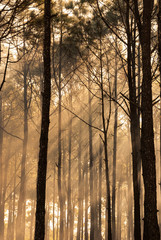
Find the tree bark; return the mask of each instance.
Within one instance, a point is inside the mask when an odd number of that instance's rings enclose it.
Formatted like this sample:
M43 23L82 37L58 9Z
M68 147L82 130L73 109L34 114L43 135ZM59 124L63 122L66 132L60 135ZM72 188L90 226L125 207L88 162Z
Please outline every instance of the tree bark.
M0 239L4 240L4 214L3 197L3 172L2 165L3 167L2 155L3 139L3 131L1 127L0 129ZM0 92L0 126L3 127L3 117L2 100L2 92Z
M159 175L160 180L159 178L160 184L159 182L160 186L160 198L161 196L161 0L158 0L158 9L159 7L158 16L158 51L159 63L160 79L160 177ZM161 228L161 202L160 200L159 213L159 220L160 230Z
M49 122L50 103L51 89L51 81L50 60L50 35L51 5L50 7L51 1L49 0L45 0L44 26L44 89L43 93L42 112L41 128L40 145L39 158L38 167L37 188L37 195L36 216L35 236L34 239L37 240L44 240L45 234L45 205L46 183L47 161L48 140Z
M132 54L131 49L132 45L132 35L129 24L129 0L127 2L127 12L126 16L127 18L126 22L127 28L127 34L128 44L127 49L128 71L128 83L129 87L130 109L130 127L131 135L132 149L133 171L133 178L134 200L134 234L135 240L141 240L141 236L140 215L140 166L141 162L140 145L140 130L138 114L138 110L139 106L137 108L136 93L136 88L135 67L135 42L133 45L133 57ZM135 41L134 37L133 41ZM130 68L133 67L132 69ZM133 68L133 73L132 71Z
M138 26L142 51L143 78L142 85L142 101L141 105L142 113L142 119L141 142L141 152L143 172L144 187L145 191L144 204L144 229L143 240L160 240L160 235L157 217L157 209L156 186L156 163L154 145L153 119L152 100L152 85L151 62L151 25L152 13L154 1L152 0L143 0L143 24L141 24L138 7L138 1L134 0L135 8L135 16Z

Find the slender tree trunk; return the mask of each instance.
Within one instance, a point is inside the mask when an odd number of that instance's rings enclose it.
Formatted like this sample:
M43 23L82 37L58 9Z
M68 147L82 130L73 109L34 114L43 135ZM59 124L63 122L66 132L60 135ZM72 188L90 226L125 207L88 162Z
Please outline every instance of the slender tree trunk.
M85 156L84 161L84 187L85 203L85 240L88 240L88 183L89 185L88 180L88 167L87 156Z
M98 240L100 236L99 234L98 227L98 193L97 195L98 191L98 173L97 169L98 171L96 164L96 157L95 159L93 169L93 174L94 178L93 181L94 199L94 217L95 215L94 220L95 235L95 239L97 239Z
M82 137L81 132L82 130L81 125L81 120L80 122L79 136L79 140L78 157L78 218L77 235L77 240L80 240L81 238L81 231L82 215L82 184L81 167L81 160L82 144Z
M56 230L55 225L55 188L56 186L55 181L56 175L56 171L55 166L56 168L55 163L55 158L54 161L54 169L53 184L53 240L55 240L55 235L56 233L55 228Z
M67 176L66 171L67 167L66 160L67 159L66 154L66 132L64 129L63 140L63 160L62 158L63 162L63 176L62 183L63 189L62 187L63 193L63 206L64 204L63 211L63 220L64 224L63 222L64 226L64 236L67 236L67 228L66 213L66 206L65 202L67 201L66 188L67 190L66 179L66 174Z
M115 208L116 196L115 198L116 192L116 161L117 145L117 117L118 113L117 102L117 57L116 52L115 57L115 104L115 108L114 125L114 131L113 154L113 178L112 195L112 234L113 240L115 240L116 236L115 218ZM117 46L117 43L116 44Z
M63 215L63 202L62 183L62 152L62 135L62 116L61 112L62 94L62 83L61 75L62 71L62 3L60 0L61 18L60 33L59 52L59 80L58 89L59 97L59 101L58 112L59 110L58 117L58 192L59 196L60 214L60 225L59 240L62 240L64 236L64 232Z
M130 125L131 135L132 149L133 171L133 178L134 200L134 234L135 240L141 240L141 236L140 217L140 166L141 162L140 147L140 129L139 122L137 105L136 96L136 88L135 67L135 42L133 45L133 57L132 54L131 50L132 42L132 35L130 30L129 21L129 0L128 0L127 5L127 28L128 48L127 52L128 51L127 55L128 61L128 82L129 86L130 108ZM132 73L131 64L133 68L133 71ZM135 33L134 36L135 38ZM132 75L133 72L133 76Z
M131 195L131 189L132 191L131 186L131 167L130 169L131 165L131 158L129 158L129 162L127 164L127 177L128 181L127 179L128 189L128 215L127 230L127 239L131 240L130 239L132 238L130 238L131 234L131 229L132 217L132 213L131 208L132 210Z
M141 63L140 48L140 44L139 42L138 49L138 108L139 106L138 110L138 114L139 126L141 129L140 125L141 107ZM141 232L141 239L143 239L143 224L144 226L143 221L144 216L143 209L143 194L144 190L142 174L142 167L140 162L140 210Z
M51 13L50 0L45 0L44 26L44 90L43 92L42 111L41 129L40 144L39 158L38 167L37 188L37 195L36 216L35 236L34 240L44 240L45 234L45 204L46 184L47 162L48 139L49 123L50 102L51 90L51 82L50 61L50 24L51 16L50 18Z
M12 232L13 222L13 218L12 220L13 213L12 215L13 210L12 199L12 194L9 199L9 214L8 219L7 234L6 239L9 240L14 236L12 236L13 230ZM7 166L9 162L9 155L10 155L9 153L5 161L5 171L6 175L5 173L6 176L8 171L8 166ZM10 192L12 192L13 185L11 181L10 188ZM7 175L4 180L4 184L6 187L7 179ZM10 168L10 176L12 176L12 168ZM3 200L4 199L3 201L5 201L5 193L4 194ZM10 152L10 149L9 150Z
M26 209L26 157L27 153L28 135L28 112L27 89L27 69L26 58L24 57L24 70L23 75L24 79L24 130L23 149L22 155L21 170L21 175L20 194L18 204L18 211L17 220L16 227L17 225L16 234L16 239L19 240L24 240L25 238L25 219L26 213L25 215ZM24 54L25 56L25 36L24 38L24 47L23 45L24 50ZM25 35L25 31L24 34Z
M88 101L89 107L89 150L90 168L90 202L91 210L90 214L91 214L90 218L91 222L90 236L90 240L94 240L95 238L95 229L94 222L95 216L94 211L94 199L93 182L93 160L94 162L93 155L93 148L92 131L92 126L91 128L92 122L92 109L91 100L92 102L91 93L91 84L90 77L88 77L88 86L89 92L88 90L89 96L89 103Z
M69 240L72 240L73 231L72 230L72 208L71 191L71 161L72 145L72 117L70 113L69 128L69 157L68 174L68 228ZM70 100L70 107L72 111L72 87L70 84L70 88L71 92L69 98L70 98L69 102Z
M102 143L100 138L99 149L99 214L98 212L99 218L99 222L98 226L99 224L99 228L100 240L101 240L102 228Z
M110 187L109 170L108 156L107 139L107 133L110 119L107 119L107 126L106 124L105 113L104 96L104 91L103 74L103 65L102 56L102 52L101 47L102 49L102 45L101 36L100 39L100 61L101 79L100 85L101 89L101 106L103 129L103 133L104 137L103 141L104 147L105 165L106 183L106 192L107 196L106 201L106 213L107 211L106 217L106 221L107 221L106 225L107 227L107 222L108 224L108 230L106 226L105 232L105 239L112 240L112 235L111 218L111 198ZM107 235L107 230L108 232L108 234Z
M133 224L133 197L132 180L132 166L131 162L132 164L131 153L131 149L129 149L129 156L127 166L127 177L128 193L128 215L127 232L127 238L128 240L132 239L132 240L134 239ZM129 131L130 129L128 128L128 140L130 143L130 131Z
M121 221L122 205L122 192L121 188L122 182L121 184L121 179L119 179L118 185L117 200L117 240L120 240L121 238Z
M13 191L13 212L12 216L13 220L13 231L12 236L14 240L15 234L15 212L16 198L16 191L15 193L16 185L16 175L17 161L17 155L15 155L14 170L14 176Z

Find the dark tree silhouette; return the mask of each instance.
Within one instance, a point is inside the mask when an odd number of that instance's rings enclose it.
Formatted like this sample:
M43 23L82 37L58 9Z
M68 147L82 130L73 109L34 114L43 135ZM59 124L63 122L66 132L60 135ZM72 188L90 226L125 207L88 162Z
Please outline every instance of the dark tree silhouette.
M38 168L37 189L37 195L36 216L35 236L35 240L44 240L45 232L45 203L46 183L47 161L48 140L49 120L50 103L51 87L51 81L50 60L50 35L51 37L50 29L51 11L50 0L45 0L44 24L44 89L42 95L42 112L41 129L40 144L39 159Z

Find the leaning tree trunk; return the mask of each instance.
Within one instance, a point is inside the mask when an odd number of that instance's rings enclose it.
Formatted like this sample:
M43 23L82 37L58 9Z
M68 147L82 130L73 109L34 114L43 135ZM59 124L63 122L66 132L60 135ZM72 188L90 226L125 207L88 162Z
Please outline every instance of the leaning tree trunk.
M37 195L36 216L35 236L34 240L44 240L45 234L45 205L46 183L47 161L48 140L49 122L50 103L51 89L51 81L50 60L50 35L51 6L50 8L51 1L49 0L45 0L44 26L44 87L42 103L42 113L41 128L40 145L39 158L38 167L37 188Z

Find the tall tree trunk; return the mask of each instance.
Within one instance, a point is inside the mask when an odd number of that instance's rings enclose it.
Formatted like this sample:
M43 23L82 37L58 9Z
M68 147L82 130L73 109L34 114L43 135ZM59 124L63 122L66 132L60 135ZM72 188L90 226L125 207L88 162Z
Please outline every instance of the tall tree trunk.
M85 197L84 195L85 199L85 235L84 239L87 240L88 240L88 183L89 185L88 180L88 164L87 157L85 154L84 163L84 193Z
M51 81L50 60L50 35L51 5L50 7L51 1L49 0L45 0L44 26L44 90L43 92L42 111L41 129L40 144L39 158L38 167L37 188L37 195L36 216L35 236L34 240L44 240L45 234L45 205L46 183L47 161L48 140L49 122L50 103L51 89Z
M152 85L151 62L151 27L152 13L154 2L154 0L143 0L143 23L142 23L139 15L138 2L137 0L133 0L134 5L135 9L135 16L138 27L142 51L143 78L142 85L142 101L141 105L142 113L142 118L141 141L141 152L142 160L143 176L145 193L144 202L144 230L143 239L146 240L154 240L152 239L158 240L160 239L160 235L157 217L157 208L156 185L156 163L154 145L153 119L152 100Z
M55 185L56 187L55 181L56 175L56 171L55 166L56 168L55 163L55 158L54 160L54 168L53 173L54 171L53 182L53 240L55 240L56 229L55 224Z
M141 162L140 147L140 129L139 122L137 105L136 96L136 88L135 67L135 42L133 45L133 57L132 54L131 49L132 45L132 35L129 24L129 0L127 2L127 13L126 15L127 19L126 23L127 27L128 49L127 48L128 68L128 83L129 87L130 109L130 127L131 135L132 149L133 171L133 178L134 200L134 234L135 240L141 240L141 236L140 217L140 166ZM135 33L134 35L134 39L133 41L135 41ZM131 66L133 67L131 70ZM133 73L132 71L133 68Z
M94 199L93 182L93 160L94 162L93 155L93 148L92 131L92 126L91 128L92 122L92 109L91 100L92 102L91 93L91 84L90 75L89 73L88 80L88 86L89 92L88 90L89 97L88 95L89 99L88 101L89 107L89 117L88 115L89 121L89 150L90 168L90 205L91 209L90 216L91 223L90 234L90 240L94 240L95 238L95 233L94 218L95 220Z
M12 215L13 210L12 199L12 195L10 195L9 202L9 212L8 219L7 234L6 239L9 240L13 237L12 233L13 233L12 229L13 225L13 218L12 220L13 213ZM9 160L10 156L9 155L11 154L8 154L8 155L5 161L5 172L6 174L4 175L7 175L8 169ZM4 185L6 186L7 181L7 177L8 176L4 177ZM10 192L12 192L13 185L11 181L10 188ZM10 169L10 176L12 176L12 171L13 171L11 167ZM5 193L3 193L4 195L3 199L4 199L3 201L5 202ZM10 152L10 149L9 150ZM6 190L5 191L6 193Z
M2 92L0 92L0 125L2 128L0 128L0 239L4 240L4 214L3 197L3 168L2 170L3 166L2 155L3 139L3 129L2 131L3 126L3 116L2 99Z
M63 147L63 160L62 158L63 164L63 176L62 183L63 199L63 216L64 232L64 236L68 236L66 235L67 233L67 228L66 213L66 206L65 202L67 201L67 196L66 191L67 193L66 188L67 190L66 179L66 174L67 176L66 172L67 168L66 161L67 157L66 156L66 131L64 131L62 143Z
M102 143L100 138L99 149L99 210L98 214L99 216L99 222L98 224L99 228L100 240L101 240L102 228Z
M153 119L152 102L152 85L151 62L151 20L153 5L153 0L143 0L143 22L142 31L140 37L142 49L143 78L142 87L142 120L141 143L141 151L142 157L143 175L145 192L144 205L144 240L160 240L160 235L157 217L157 209L156 186L156 163L154 145Z
M72 117L70 113L69 128L69 155L68 172L68 228L69 240L72 240L72 234L73 236L72 229L72 207L71 190L71 161L72 145ZM69 98L70 98L69 100L70 104L70 108L72 111L72 87L70 84L70 90L71 90Z
M122 192L121 188L122 184L121 179L120 177L118 184L117 199L117 240L120 240L121 238L121 220L122 204Z
M82 153L81 155L82 149L82 136L81 132L82 130L81 126L81 122L80 120L79 135L79 140L78 157L78 218L77 235L77 240L80 240L81 238L81 232L82 216L82 187L83 189L82 182L81 167L81 163Z
M16 198L16 191L15 193L16 187L16 175L17 161L17 155L15 155L14 168L14 176L13 191L13 212L12 216L13 220L13 231L12 236L14 240L15 234L15 221L16 223L15 218L15 212Z
M133 224L132 221L132 209L131 194L132 190L131 185L131 157L129 157L129 160L127 164L127 177L128 193L128 215L127 230L127 239L131 240L130 239L132 238L130 238L131 234L131 225ZM133 236L133 233L132 234Z
M20 190L20 194L18 204L18 211L16 227L16 239L19 240L24 240L25 238L25 225L26 199L26 157L27 153L28 135L28 109L27 90L27 68L26 59L24 55L24 64L23 68L24 86L24 131L23 148L21 166L21 177ZM23 51L25 56L25 31L24 34L24 41L23 45L24 50Z
M102 238L102 142L100 138L99 147L99 160L98 175L98 239L101 240Z
M64 236L64 232L63 215L63 202L62 183L62 170L61 172L62 166L62 135L62 116L61 112L62 96L62 81L61 77L62 69L62 3L60 0L61 18L60 33L59 52L59 78L58 91L59 95L58 116L58 193L59 197L60 213L60 227L59 236L59 240L62 240Z
M109 117L107 120L107 124L106 124L104 98L104 91L103 74L103 70L102 51L102 45L101 36L100 38L100 65L101 77L100 81L101 99L101 110L102 116L103 134L104 135L103 142L104 147L105 165L106 183L106 195L107 193L106 202L106 226L109 225L108 226L108 231L106 227L105 231L105 239L112 240L112 236L111 217L111 197L110 188L109 169L108 155L107 140L107 134L109 123ZM109 232L107 234L107 231ZM110 118L110 115L109 116Z
M113 240L115 240L116 233L115 220L115 211L116 193L116 162L117 144L117 117L118 113L117 102L117 56L117 52L116 51L115 58L115 104L115 108L114 125L114 132L113 149L113 178L112 195L112 236ZM116 43L116 48L117 46L117 41Z

